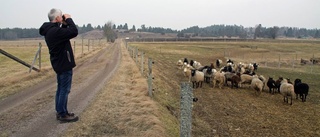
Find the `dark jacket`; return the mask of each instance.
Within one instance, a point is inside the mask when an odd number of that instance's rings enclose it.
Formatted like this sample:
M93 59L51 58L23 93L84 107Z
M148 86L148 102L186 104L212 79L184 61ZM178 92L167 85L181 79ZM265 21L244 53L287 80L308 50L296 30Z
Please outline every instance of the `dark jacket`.
M40 27L39 31L40 35L44 36L46 42L49 49L51 65L56 73L60 73L62 72L71 70L76 66L74 58L73 51L71 45L70 40L78 35L78 30L76 26L71 18L68 18L65 22L69 25L62 25L60 28L60 23L56 23L46 22Z

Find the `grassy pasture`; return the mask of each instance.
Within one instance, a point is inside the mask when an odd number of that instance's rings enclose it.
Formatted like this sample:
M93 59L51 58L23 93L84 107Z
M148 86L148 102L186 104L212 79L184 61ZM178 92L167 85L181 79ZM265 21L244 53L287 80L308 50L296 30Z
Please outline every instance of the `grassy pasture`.
M54 76L54 72L49 70L53 70L50 63L50 58L48 49L44 40L18 40L14 41L0 41L0 48L5 51L19 58L27 63L32 64L37 51L39 47L40 42L42 46L41 51L41 72L39 73L33 71L29 74L29 68L28 68L17 62L1 54L0 55L0 99L12 94L13 94L22 89L46 79L49 77ZM71 42L73 49L75 43L76 45L75 52L76 62L81 62L82 58L92 53L95 49L99 49L100 45L106 44L106 40L92 40L88 41L88 39L72 39ZM35 67L39 68L38 58L35 63Z
M319 83L320 77L320 65L300 65L300 58L309 59L312 57L320 57L319 41L285 41L280 41L239 42L175 42L171 43L167 42L163 43L128 43L129 46L138 47L140 51L145 52L145 56L152 58L155 63L153 66L154 84L154 99L160 103L169 113L175 117L165 121L167 126L167 130L170 136L179 136L180 98L180 83L188 80L183 75L182 70L177 69L176 65L177 59L186 58L199 61L204 65L208 65L217 59L221 59L225 62L227 58L233 59L236 63L243 62L247 63L256 62L260 64L257 73L263 75L267 78L270 76L276 79L280 76L289 78L293 81L297 78L301 78L303 82L308 83L310 87L309 95L307 97L307 102L302 102L293 98L293 106L283 103L283 98L280 94L270 95L266 88L260 96L256 96L253 90L246 86L242 88L235 89L225 86L221 89L213 88L211 84L205 83L202 88L194 89L194 96L199 98L198 102L194 103L192 121L192 136L277 136L320 136L320 120L318 116L320 112L320 87Z

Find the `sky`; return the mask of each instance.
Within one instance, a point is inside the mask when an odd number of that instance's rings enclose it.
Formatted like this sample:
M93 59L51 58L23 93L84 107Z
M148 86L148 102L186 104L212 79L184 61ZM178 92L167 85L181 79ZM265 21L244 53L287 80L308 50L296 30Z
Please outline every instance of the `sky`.
M76 24L80 26L90 24L95 27L99 25L102 26L109 21L117 25L123 25L127 23L130 29L134 24L136 28L141 28L141 25L156 27L170 28L176 30L180 30L194 26L205 27L217 24L234 25L241 25L245 27L255 27L258 23L264 27L283 26L313 29L320 29L320 0L111 0L50 0L1 0L0 11L0 28L39 28L44 22L48 22L47 15L51 8L57 8L62 10L62 12L70 14Z

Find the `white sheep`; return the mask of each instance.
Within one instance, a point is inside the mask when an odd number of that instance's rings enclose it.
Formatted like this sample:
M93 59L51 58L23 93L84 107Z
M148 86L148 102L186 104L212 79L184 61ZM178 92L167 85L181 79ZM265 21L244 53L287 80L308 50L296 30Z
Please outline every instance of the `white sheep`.
M242 84L249 83L247 84L251 84L251 83L253 76L247 74L243 74L240 76L241 80L239 84L241 88L242 86Z
M193 68L188 64L184 66L183 71L184 76L187 77L189 82L191 82L191 71Z
M176 64L178 69L182 69L182 68L184 64L182 60L180 60L182 59L178 60Z
M263 86L262 90L264 90L266 86L268 81L263 75L259 75L258 78L263 82Z
M292 105L292 96L293 97L295 96L294 87L292 84L288 83L289 82L285 79L284 78L281 82L280 88L280 92L283 96L284 98L284 102L290 103L288 101L288 96L289 96L291 97L291 101L290 105Z
M204 73L205 81L209 83L213 77L214 73L217 72L216 69L214 69L210 67L206 68L201 71Z
M193 85L193 89L194 88L202 87L202 84L204 80L204 73L200 71L196 70L191 70L191 81Z
M224 84L225 81L225 77L224 74L225 76L224 72L216 72L215 74L214 72L213 81L213 89L218 81L219 85L220 90Z
M252 88L257 91L256 94L259 95L261 94L264 84L263 83L256 74L255 76L252 77L251 84L251 88Z
M194 61L193 66L195 69L199 69L199 68L203 67L200 62L196 61Z

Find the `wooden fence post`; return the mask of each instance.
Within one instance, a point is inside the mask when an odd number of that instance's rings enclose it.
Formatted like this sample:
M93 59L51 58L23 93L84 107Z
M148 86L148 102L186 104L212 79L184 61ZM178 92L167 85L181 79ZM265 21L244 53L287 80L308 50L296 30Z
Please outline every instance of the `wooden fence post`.
M39 53L41 53L41 48L42 46L40 42L39 46L38 51L37 51L33 61L30 67L29 72L30 73L34 67L34 62L35 64L37 57L38 59ZM40 71L40 70L39 69L39 71Z
M39 48L40 46L39 53L39 61L38 59L39 63L39 70L41 70L41 49L42 45L40 41L39 43Z

